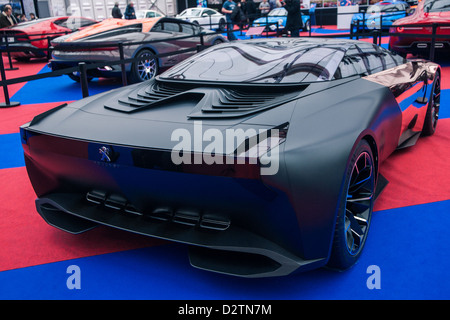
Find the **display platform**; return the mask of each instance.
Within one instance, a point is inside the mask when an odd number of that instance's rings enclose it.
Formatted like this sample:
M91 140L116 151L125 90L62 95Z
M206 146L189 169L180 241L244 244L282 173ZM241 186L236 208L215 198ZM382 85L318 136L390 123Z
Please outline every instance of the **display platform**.
M80 235L71 235L50 226L38 215L34 206L35 196L25 170L19 134L19 126L31 120L33 116L63 103L81 99L81 86L65 76L9 86L11 100L21 102L20 106L0 110L0 299L167 299L171 300L220 299L242 300L349 299L450 299L450 280L447 269L450 264L448 231L450 227L450 95L450 62L444 60L440 120L434 136L420 139L415 147L395 152L383 166L381 172L390 182L377 201L366 246L358 263L349 270L340 273L325 269L278 278L252 279L237 278L203 271L190 266L185 246L102 227ZM6 72L8 79L24 75L48 71L45 61L33 61L29 63L13 63L19 69ZM101 79L89 82L90 95L121 86L120 81ZM74 265L79 272L80 288L70 286Z

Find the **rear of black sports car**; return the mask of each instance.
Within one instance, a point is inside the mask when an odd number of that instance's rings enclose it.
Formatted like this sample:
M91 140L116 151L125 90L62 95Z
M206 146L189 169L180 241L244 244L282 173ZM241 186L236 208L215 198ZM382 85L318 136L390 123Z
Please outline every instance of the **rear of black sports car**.
M78 109L79 103L65 105L35 119L29 124L22 127L21 133L27 169L38 198L36 202L37 210L49 224L73 233L83 232L99 224L107 225L134 232L195 245L190 252L191 263L201 268L246 276L280 274L287 274L298 268L317 262L300 259L301 241L297 218L286 191L289 187L284 180L282 186L277 186L277 180L286 176L282 162L263 167L259 159L242 158L235 153L217 156L213 164L208 163L201 151L189 153L186 163L174 164L173 153L177 142L173 140L173 123L144 119L142 111L133 116L108 109L109 116L94 114L89 111L89 104L84 99L82 108ZM225 134L226 129L247 131L249 127L256 132L265 132L275 127L271 125L242 125L236 120L222 120L220 125L203 122L199 139L210 129L218 129ZM172 101L173 114L172 121L176 121L177 114L189 108L187 100ZM195 131L199 126L180 124L180 128L184 128L192 133L192 145L197 138ZM272 165L280 169L277 175L264 177L264 169L269 170ZM86 131L98 138L93 141L74 133ZM280 129L282 133L289 127L285 121ZM208 249L219 249L220 253L216 254ZM128 131L134 131L132 136L123 133Z
M352 153L360 140L368 141L376 166L397 147L401 124L401 112L390 90L385 86L356 77L341 78L332 80L283 84L282 78L300 74L318 79L328 71L320 65L301 65L290 70L287 65L270 78L276 83L266 84L267 73L253 83L183 81L190 74L184 68L197 59L193 58L158 79L107 92L50 110L20 128L28 174L37 195L36 206L39 213L49 224L72 233L84 232L98 225L105 225L137 233L188 244L191 264L202 269L246 277L280 276L325 266L330 255L337 214L344 192L344 178ZM228 48L246 58L244 50L229 43ZM329 66L335 56L324 55L323 61ZM342 44L333 42L331 46L341 48ZM265 57L259 57L255 64L261 63ZM207 70L196 70L205 76Z

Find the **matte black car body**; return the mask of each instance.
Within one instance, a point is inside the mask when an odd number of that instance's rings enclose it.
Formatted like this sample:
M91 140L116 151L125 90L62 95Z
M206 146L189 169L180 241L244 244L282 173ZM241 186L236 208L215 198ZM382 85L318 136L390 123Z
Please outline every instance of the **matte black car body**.
M55 39L51 42L54 49L49 66L53 71L75 66L82 62L92 64L105 62L106 65L93 69L88 69L88 77L121 77L121 65L112 63L120 60L120 54L117 43L123 43L124 59L128 59L140 57L148 57L144 60L126 64L126 69L130 82L139 82L151 79L162 71L191 56L198 51L194 50L200 45L208 46L228 41L223 36L202 28L195 24L185 21L164 17L131 20L113 19L108 19L101 22L97 25L77 33ZM78 75L69 75L75 80L79 80ZM194 49L187 52L179 52L188 49Z
M421 133L433 134L437 120L440 66L423 60L409 61L369 43L347 40L267 39L234 42L212 47L177 65L152 81L129 86L61 106L39 116L21 127L21 135L29 177L38 197L36 201L37 210L49 224L73 233L82 232L101 224L155 237L190 244L190 264L203 269L246 277L279 276L329 265L342 269L349 267L359 255L366 239L374 200L385 181L378 174L380 165L397 148L413 145ZM239 152L215 153L219 158L232 160L210 164L202 156L212 139L197 140L210 132L223 133L234 130L265 132L274 128L278 129L278 169L271 174L263 174L268 154L258 153L258 162L238 162ZM176 130L191 133L193 144L182 151L192 162L175 163L172 158L175 145L181 141L175 134ZM354 201L364 209L364 215L345 215ZM243 143L245 159L250 160L251 134ZM364 196L362 185L370 192L364 202L355 195ZM335 262L344 254L351 262ZM354 231L364 237L363 241L352 235ZM358 225L355 218L366 221Z

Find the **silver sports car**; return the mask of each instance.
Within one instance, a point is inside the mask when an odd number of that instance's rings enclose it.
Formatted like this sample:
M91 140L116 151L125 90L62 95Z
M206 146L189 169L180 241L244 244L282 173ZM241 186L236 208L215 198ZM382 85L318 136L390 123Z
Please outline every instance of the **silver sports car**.
M124 59L139 58L143 59L126 64L126 69L129 82L134 83L151 79L162 71L169 68L197 52L196 50L186 51L186 49L193 49L202 44L206 46L226 42L226 38L209 30L204 29L195 24L177 19L162 17L157 18L129 20L119 19L107 19L93 26L72 34L60 37L52 41L53 51L49 66L53 71L76 66L81 62L88 64L106 63L94 69L88 68L88 80L97 77L121 77L121 65L116 62L120 60L119 43L123 44ZM80 81L80 75L76 72L67 74L75 81Z

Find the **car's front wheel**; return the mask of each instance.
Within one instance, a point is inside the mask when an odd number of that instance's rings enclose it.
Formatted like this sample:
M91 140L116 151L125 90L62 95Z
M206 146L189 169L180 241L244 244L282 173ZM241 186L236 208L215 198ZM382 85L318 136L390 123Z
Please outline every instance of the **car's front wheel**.
M140 51L136 56L139 60L133 63L131 68L130 81L132 83L136 83L145 81L154 78L158 73L159 67L157 58L154 53L147 49L143 49L145 50Z
M342 270L347 269L356 263L362 251L366 241L370 225L374 205L375 183L375 165L372 151L367 141L362 140L356 148L352 156L346 171L345 180L339 206L334 235L333 246L328 266L335 269Z

